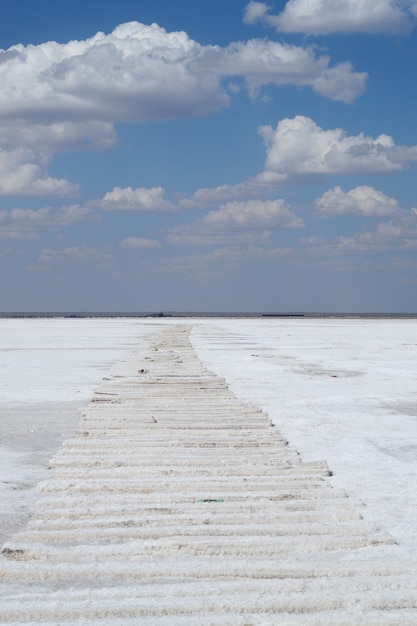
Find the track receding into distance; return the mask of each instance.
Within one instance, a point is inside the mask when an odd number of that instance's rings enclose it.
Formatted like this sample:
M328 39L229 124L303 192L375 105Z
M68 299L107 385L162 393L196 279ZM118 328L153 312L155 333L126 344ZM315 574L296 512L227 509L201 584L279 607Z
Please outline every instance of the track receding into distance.
M37 512L28 525L3 546L0 562L0 624L24 624L193 625L306 624L310 625L367 624L417 624L416 580L414 566L389 557L389 545L396 543L391 536L360 518L360 504L330 486L326 463L304 464L261 410L241 404L222 380L202 366L189 341L190 326L167 324L112 369L85 410L74 438L67 441L51 461L51 478L39 485Z

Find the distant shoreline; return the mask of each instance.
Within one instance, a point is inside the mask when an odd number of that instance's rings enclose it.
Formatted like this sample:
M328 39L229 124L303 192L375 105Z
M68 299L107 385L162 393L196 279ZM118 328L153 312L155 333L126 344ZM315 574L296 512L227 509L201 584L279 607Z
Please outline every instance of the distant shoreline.
M345 319L417 319L417 313L377 313L373 312L367 313L347 312L341 313L325 312L216 312L0 312L0 319L27 319L56 318L58 319L113 318L221 318L259 319L288 318L324 319L328 318Z

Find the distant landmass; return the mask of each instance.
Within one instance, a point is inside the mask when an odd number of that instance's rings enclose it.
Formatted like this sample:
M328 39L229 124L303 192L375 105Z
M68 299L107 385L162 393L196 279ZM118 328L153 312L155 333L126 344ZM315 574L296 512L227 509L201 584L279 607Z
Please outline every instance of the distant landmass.
M417 313L398 313L394 312L386 313L371 312L367 313L349 312L338 313L330 312L203 312L182 312L180 311L170 312L94 312L80 311L82 312L0 312L0 318L114 318L147 318L151 317L158 318L200 318L204 317L215 318L313 318L348 318L369 319L367 318L388 319L417 318Z

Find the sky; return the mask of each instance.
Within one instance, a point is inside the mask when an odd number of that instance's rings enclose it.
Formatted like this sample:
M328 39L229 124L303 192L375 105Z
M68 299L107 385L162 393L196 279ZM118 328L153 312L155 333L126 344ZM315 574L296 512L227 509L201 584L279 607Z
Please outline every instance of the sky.
M51 0L2 0L0 7L0 311L63 311L347 312L417 312L417 123L417 0L297 0L261 2L242 0L74 0L70 3Z

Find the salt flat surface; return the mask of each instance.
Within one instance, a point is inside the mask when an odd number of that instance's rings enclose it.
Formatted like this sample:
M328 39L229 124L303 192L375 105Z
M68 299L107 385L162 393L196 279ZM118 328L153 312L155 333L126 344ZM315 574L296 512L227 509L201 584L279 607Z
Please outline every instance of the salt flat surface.
M332 483L364 502L363 515L391 533L399 543L399 556L417 557L415 526L417 517L415 489L417 474L417 324L416 320L188 319L183 322L193 325L191 339L203 364L225 378L238 398L265 409L275 424L306 461L325 459L333 472ZM2 383L0 391L0 537L2 541L18 528L31 511L33 484L43 479L47 461L78 422L77 409L87 400L115 361L157 326L182 323L182 320L97 319L93 320L0 320L0 372Z
M151 327L130 319L115 318L111 319L0 319L0 543L23 524L31 514L34 504L33 487L47 476L48 459L60 446L63 439L71 435L80 418L78 409L90 399L94 389L116 361L136 344Z
M236 395L265 409L274 423L300 453L304 461L325 459L334 475L331 480L334 486L345 489L350 496L358 498L364 503L363 516L389 531L399 543L399 555L417 558L417 495L417 320L304 319L217 320L193 326L192 341L202 362L219 375L223 375Z
M29 522L3 545L0 562L0 622L7 624L82 624L149 623L170 626L200 624L331 626L338 624L376 624L414 626L417 622L416 585L416 558L410 557L406 537L399 545L382 525L362 519L360 502L330 484L326 462L302 463L296 450L272 424L265 411L236 398L224 379L206 368L190 342L190 332L205 337L201 348L206 351L219 344L231 354L236 344L240 368L249 349L251 359L260 360L264 342L251 340L207 321L172 323L162 323L148 336L149 323L144 323L137 347L118 360L96 388L90 401L82 410L76 431L52 457L49 477L37 486L36 511ZM302 362L310 377L355 378L351 370L333 362L329 370L310 360ZM236 375L239 368L230 363L226 369ZM253 377L246 363L245 376ZM269 380L280 384L270 371Z

